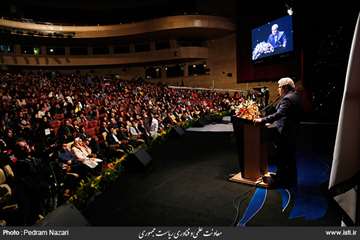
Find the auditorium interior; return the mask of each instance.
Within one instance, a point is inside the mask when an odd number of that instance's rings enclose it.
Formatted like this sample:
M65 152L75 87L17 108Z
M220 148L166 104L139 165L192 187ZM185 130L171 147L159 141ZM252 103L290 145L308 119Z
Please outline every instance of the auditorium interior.
M0 226L9 226L155 226L339 226L343 220L349 222L349 217L334 199L328 189L340 111L352 41L360 7L326 2L326 6L291 0L268 1L204 0L130 0L74 1L6 0L1 2L0 37ZM239 162L245 148L239 149L239 140L232 118L238 108L253 104L260 115L271 114L278 101L278 80L284 77L292 78L301 97L302 113L296 138L297 188L292 190L282 187L266 187L229 181L229 176L240 171ZM280 53L266 41L271 31L270 25L279 19L285 19L292 24L283 29L286 35L288 47ZM263 156L270 172L276 172L276 150ZM247 137L256 138L248 133L241 144L248 146ZM267 50L260 49L261 45L270 46ZM253 39L262 35L263 40Z

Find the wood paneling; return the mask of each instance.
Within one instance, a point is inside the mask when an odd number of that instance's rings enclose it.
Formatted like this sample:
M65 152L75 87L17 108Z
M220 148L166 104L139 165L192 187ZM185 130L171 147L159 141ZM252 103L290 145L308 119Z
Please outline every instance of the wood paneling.
M144 52L124 54L102 55L76 56L42 56L20 55L5 55L0 57L0 63L7 65L36 66L85 66L89 65L93 66L98 65L110 65L133 64L140 64L145 63L167 61L165 62L196 59L208 59L208 48L204 47L181 47L174 49L167 49L155 51Z
M0 19L0 26L8 28L30 30L35 31L50 32L75 33L74 38L88 38L111 37L118 37L136 35L147 33L174 31L189 31L195 33L194 30L203 30L203 34L208 33L209 36L214 35L223 34L226 32L233 32L236 28L234 24L225 18L213 16L195 15L183 15L179 16L173 16L154 19L136 23L98 26L68 26L50 25L31 23L27 23L4 19Z

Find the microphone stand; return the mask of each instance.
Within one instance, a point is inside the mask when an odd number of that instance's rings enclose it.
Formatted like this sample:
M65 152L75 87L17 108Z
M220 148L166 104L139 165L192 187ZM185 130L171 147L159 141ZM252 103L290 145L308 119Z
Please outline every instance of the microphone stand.
M276 103L280 100L281 96L278 96L275 100L262 109L261 111L265 116L266 111Z

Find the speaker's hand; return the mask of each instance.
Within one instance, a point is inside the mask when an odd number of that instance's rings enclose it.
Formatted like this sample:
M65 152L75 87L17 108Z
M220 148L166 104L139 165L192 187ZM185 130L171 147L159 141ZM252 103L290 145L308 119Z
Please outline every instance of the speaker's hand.
M253 122L257 123L261 123L262 121L262 119L260 118L255 118L257 119L253 119Z

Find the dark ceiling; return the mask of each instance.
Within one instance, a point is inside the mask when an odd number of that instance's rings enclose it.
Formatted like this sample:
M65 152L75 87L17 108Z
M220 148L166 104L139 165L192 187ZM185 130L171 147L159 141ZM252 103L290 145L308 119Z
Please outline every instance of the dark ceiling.
M346 4L333 1L323 1L278 0L274 1L254 0L245 1L235 0L131 0L40 0L1 0L0 15L10 18L20 18L31 19L35 21L69 24L91 25L98 24L125 23L172 15L191 14L205 14L223 16L233 19L248 15L253 16L268 16L269 18L278 17L286 14L287 7L292 7L295 14L306 16L313 16L319 19L323 16L337 18L347 15L350 12L359 12L359 4L351 3Z
M118 0L120 1L112 0L72 0L65 0L59 1L49 0L45 1L37 0L5 0L0 9L0 14L7 17L32 19L38 22L69 23L78 24L98 24L125 23L172 15L191 14L205 14L227 16L231 18L236 15L236 0L225 0L219 9L219 1L211 0Z

